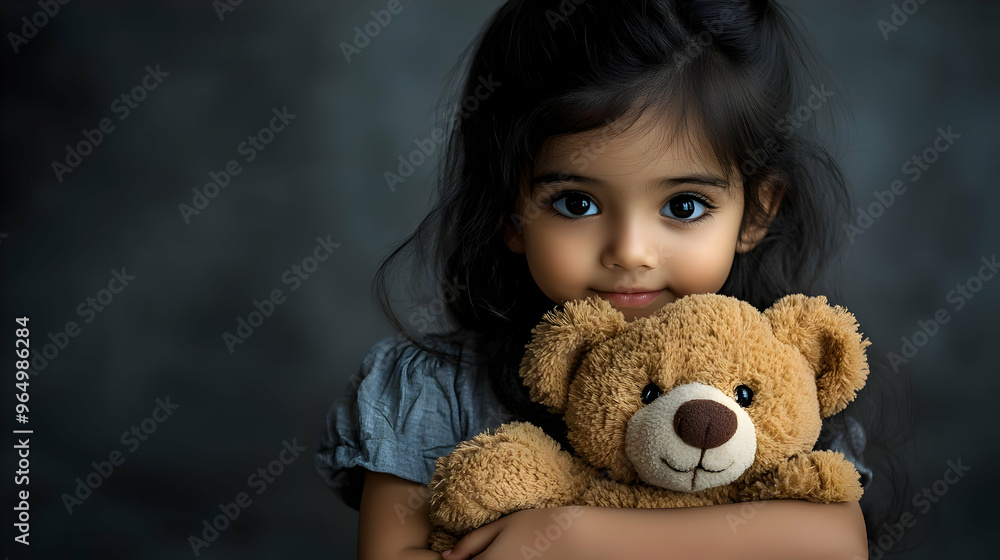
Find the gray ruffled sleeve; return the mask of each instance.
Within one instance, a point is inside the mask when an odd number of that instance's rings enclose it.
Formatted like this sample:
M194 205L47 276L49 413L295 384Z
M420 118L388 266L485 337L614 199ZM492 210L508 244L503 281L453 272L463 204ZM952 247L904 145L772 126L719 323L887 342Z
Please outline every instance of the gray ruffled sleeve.
M359 509L365 471L383 472L426 485L432 478L435 458L449 454L463 437L461 413L456 384L456 367L421 349L399 334L382 340L375 344L363 359L359 373L349 381L347 390L332 406L327 416L326 427L316 447L315 466L325 481L348 506Z

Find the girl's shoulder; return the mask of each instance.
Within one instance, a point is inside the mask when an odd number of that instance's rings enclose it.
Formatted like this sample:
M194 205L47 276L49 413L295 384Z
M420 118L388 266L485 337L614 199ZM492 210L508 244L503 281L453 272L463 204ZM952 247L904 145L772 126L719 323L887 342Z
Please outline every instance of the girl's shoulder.
M435 429L440 430L445 426L450 426L448 437L468 439L488 427L494 427L512 417L496 398L477 352L477 335L465 332L427 335L419 343L401 334L386 337L375 343L363 359L360 370L352 381L346 397L362 409L377 410L381 413L389 411L406 411L410 415L407 419L396 414L395 419L408 425L418 418L423 421L434 419ZM399 432L400 424L392 427Z
M364 471L383 472L426 485L433 475L436 459L449 453L458 443L507 420L510 416L494 396L487 379L474 358L474 337L456 334L447 336L432 336L418 344L402 335L388 336L375 343L366 354L358 371L349 381L346 391L334 403L327 415L326 426L316 447L315 465L327 483L350 507L359 508Z
M401 381L412 382L427 378L438 378L443 379L455 377L471 368L476 368L474 339L472 335L458 333L429 335L419 342L398 333L378 340L363 357L358 381L369 376L396 376Z

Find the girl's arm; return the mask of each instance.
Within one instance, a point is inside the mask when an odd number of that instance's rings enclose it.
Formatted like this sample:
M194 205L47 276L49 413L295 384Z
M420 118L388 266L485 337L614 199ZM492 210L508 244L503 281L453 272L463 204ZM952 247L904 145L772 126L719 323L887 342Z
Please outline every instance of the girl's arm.
M589 508L586 515L594 517L587 522L589 530L582 533L593 538L588 544L600 552L594 556L610 559L617 558L665 559L669 558L730 559L824 559L863 560L868 558L866 528L859 504L855 502L820 504L797 500L774 500L770 501L676 509L627 509Z
M622 509L584 506L571 523L546 526L539 515L521 515L533 510L512 514L474 531L459 541L446 560L465 560L486 551L482 558L494 559L525 558L609 560L724 559L811 559L864 560L868 558L865 526L859 503L818 504L797 500L771 500L773 501L671 509Z
M359 560L440 560L441 556L429 549L428 540L431 530L427 500L415 500L414 496L424 496L424 489L422 485L389 474L367 471L365 478L359 514L358 555ZM412 508L415 502L421 502L420 508Z

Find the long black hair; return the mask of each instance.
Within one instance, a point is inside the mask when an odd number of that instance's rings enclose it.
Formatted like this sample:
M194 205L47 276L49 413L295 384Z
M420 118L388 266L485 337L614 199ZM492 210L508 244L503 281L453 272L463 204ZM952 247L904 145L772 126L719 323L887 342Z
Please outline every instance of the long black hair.
M517 372L532 327L556 304L545 296L532 279L524 255L511 252L502 239L505 227L519 227L519 201L530 191L535 159L546 139L625 123L624 130L649 111L673 130L699 130L722 168L744 185L744 226L767 223L767 234L750 252L735 254L731 271L721 291L764 309L788 293L825 294L833 301L836 284L823 284L829 263L835 262L843 243L840 225L847 222L851 198L843 175L825 140L844 97L806 42L790 12L772 1L567 0L509 0L489 20L473 45L457 98L447 99L441 123L446 135L435 206L417 228L378 266L375 288L392 327L440 358L452 359L435 345L421 343L423 336L470 336L483 370L500 401L515 415L538 424L567 447L563 421L530 400ZM417 295L425 302L403 322L391 308L388 279L404 277L410 288L421 288L416 269L423 266L433 292ZM768 215L767 197L778 202L776 212Z

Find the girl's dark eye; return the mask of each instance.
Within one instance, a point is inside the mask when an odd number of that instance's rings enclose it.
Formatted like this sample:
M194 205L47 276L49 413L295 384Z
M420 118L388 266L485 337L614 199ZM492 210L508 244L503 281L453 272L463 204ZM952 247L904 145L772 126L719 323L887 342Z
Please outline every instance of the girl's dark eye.
M653 383L649 383L643 390L641 396L642 403L647 405L654 401L658 397L662 394L661 390L657 385Z
M562 195L552 202L552 207L562 214L568 217L582 217L597 214L597 208L592 199L587 194L576 192L570 192Z
M696 219L705 213L708 206L705 201L691 194L682 194L673 198L663 207L664 215L671 218L688 221Z
M754 394L751 388L745 385L741 385L735 388L735 395L736 401L740 406L745 408L750 406L752 402Z

